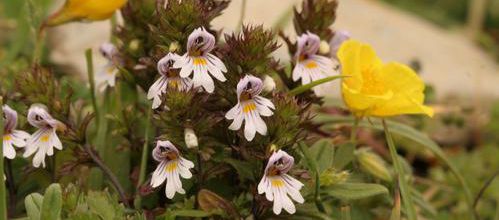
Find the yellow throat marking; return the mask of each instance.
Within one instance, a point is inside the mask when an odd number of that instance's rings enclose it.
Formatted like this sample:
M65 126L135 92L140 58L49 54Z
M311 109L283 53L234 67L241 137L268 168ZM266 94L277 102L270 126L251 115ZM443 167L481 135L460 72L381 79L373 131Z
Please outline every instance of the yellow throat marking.
M272 187L274 187L279 188L284 186L284 182L280 179L272 179L271 182Z
M197 57L193 58L193 64L196 65L200 65L204 66L207 65L207 62L205 58L200 57Z
M40 141L44 142L48 142L50 137L48 134L44 134L40 139Z
M171 162L165 166L165 170L168 172L172 172L176 170L177 168L177 162L175 161L173 162Z
M9 135L7 134L3 136L3 140L8 141L12 140L12 137Z
M305 65L305 67L309 69L313 69L317 67L319 65L314 61L308 61Z
M256 106L254 102L250 102L250 103L244 105L243 107L243 111L244 113L248 113L253 111L256 110Z

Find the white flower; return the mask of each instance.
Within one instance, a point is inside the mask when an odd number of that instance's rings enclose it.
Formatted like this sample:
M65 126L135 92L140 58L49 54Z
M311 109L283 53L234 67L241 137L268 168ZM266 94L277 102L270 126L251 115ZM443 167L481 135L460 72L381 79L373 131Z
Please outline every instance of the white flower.
M210 74L218 80L224 82L226 79L223 73L228 72L222 61L217 57L210 53L215 48L215 37L202 27L194 30L189 36L187 46L187 53L180 57L178 61L174 64L173 68L181 68L180 76L184 78L189 77L193 71L192 81L194 87L203 87L208 93L212 93L214 90L214 81L208 73Z
M294 158L282 150L273 153L268 162L263 176L258 186L258 193L261 194L265 193L266 199L273 202L273 212L278 215L283 208L289 213L291 214L295 213L296 209L292 201L293 200L301 204L305 201L299 191L303 186L303 184L294 178L287 174L294 164Z
M347 40L350 39L350 34L348 31L344 31L340 30L335 32L334 35L329 44L330 44L331 50L331 56L335 58L337 61L337 52L339 49L342 43Z
M45 167L45 155L52 156L54 153L54 148L62 151L62 144L58 137L56 133L57 128L61 125L61 122L53 118L42 105L35 104L30 107L27 119L30 124L38 129L34 134L33 133L27 142L26 150L23 156L28 157L34 154L33 161L33 167L39 167L41 163Z
M189 148L197 148L198 146L198 139L193 129L189 128L185 128L184 131L184 137L186 145Z
M17 123L17 112L5 104L2 108L4 120L4 124L3 144L3 154L6 158L10 159L14 159L16 155L16 152L13 146L17 147L22 148L26 146L26 141L31 136L26 132L19 130L15 130Z
M255 137L256 131L262 135L266 135L267 131L267 127L261 116L269 116L273 115L272 109L276 109L274 105L270 100L258 95L261 93L263 85L261 79L247 74L243 79L240 80L237 86L238 103L230 110L226 113L225 117L230 120L233 120L232 124L228 128L232 130L239 130L243 121L245 121L244 134L245 138L250 142Z
M155 109L159 107L161 103L161 98L162 94L166 93L168 87L180 91L188 91L192 86L192 81L188 78L181 78L179 75L179 70L172 67L179 57L179 56L171 52L158 61L157 66L158 71L160 74L160 78L153 84L151 86L148 92L147 97L149 99L153 99L153 103L152 108Z
M118 66L121 65L121 61L118 50L113 44L109 43L104 43L100 46L99 50L102 56L108 60L107 64L103 66L99 72L95 75L95 79L98 90L102 92L108 87L115 87L116 76L119 71Z
M331 59L325 56L317 55L320 45L320 40L318 36L312 33L308 32L298 37L297 46L297 50L295 55L296 61L296 66L294 67L292 76L294 81L301 79L302 84L307 84L314 81L330 76L337 74L334 68L335 65ZM317 96L324 96L327 92L327 88L329 88L331 84L326 83L315 87L313 89Z
M271 76L267 75L264 76L263 85L263 91L267 92L271 92L276 88L276 84L274 80Z
M176 147L169 141L158 141L156 146L153 150L152 156L156 161L160 162L153 174L151 180L151 186L155 188L162 184L166 180L165 194L167 198L172 199L177 191L179 194L185 194L185 191L182 187L182 183L180 179L180 176L185 179L189 179L193 176L189 169L193 168L194 164L190 161L180 156L180 153Z

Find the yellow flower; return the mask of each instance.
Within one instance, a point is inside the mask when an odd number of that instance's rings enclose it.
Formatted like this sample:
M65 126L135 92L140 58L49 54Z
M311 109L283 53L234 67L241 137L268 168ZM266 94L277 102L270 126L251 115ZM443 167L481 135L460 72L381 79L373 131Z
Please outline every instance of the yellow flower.
M45 25L48 26L54 26L68 22L72 21L81 20L88 20L92 21L108 19L114 14L115 10L119 9L125 4L127 0L67 0L63 7L56 12L47 19Z
M407 66L396 62L383 63L377 56L371 46L355 40L348 40L343 43L337 54L342 67L342 74L348 77L343 78L342 87L342 93L344 101L348 107L357 117L372 116L382 117L406 114L425 114L431 117L433 116L433 109L424 105L424 90L425 86L423 82L414 71Z

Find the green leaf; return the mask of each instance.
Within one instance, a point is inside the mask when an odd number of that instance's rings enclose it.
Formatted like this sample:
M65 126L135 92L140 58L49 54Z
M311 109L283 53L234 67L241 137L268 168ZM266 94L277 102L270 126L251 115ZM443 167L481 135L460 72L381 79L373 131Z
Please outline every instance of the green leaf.
M227 163L236 169L241 181L248 179L249 180L255 180L255 178L253 174L253 169L249 169L254 166L252 164L252 163L247 162L234 159L230 158L224 158L223 161Z
M103 219L116 219L116 214L120 211L115 209L115 206L112 205L108 199L106 193L100 192L96 192L90 191L88 194L87 198L87 202L89 207L91 211Z
M40 213L41 219L54 219L52 220L60 219L61 210L62 208L62 193L61 186L58 184L52 184L46 189L45 194L43 200L42 208Z
M41 194L37 193L32 193L25 197L25 206L28 217L29 220L39 220L40 218L40 211L42 207L43 201L43 197Z
M334 154L333 167L338 170L341 170L352 161L355 157L354 153L355 149L355 144L351 142L346 142L345 144L339 145L337 149Z
M334 151L333 145L331 141L327 139L321 139L313 144L310 148L309 150L311 158L316 161L319 174L320 174L332 166L333 163Z
M466 196L466 200L469 210L473 210L472 206L473 202L473 197L469 188L468 183L464 179L460 171L447 157L440 147L432 140L425 134L409 126L393 121L387 121L388 126L391 128L391 132L398 135L405 137L415 142L420 144L424 148L430 150L433 154L446 164L457 179L460 183ZM351 124L355 121L353 117L344 117L330 116L323 115L316 118L323 123L328 123L336 125L341 124ZM359 122L359 126L383 130L383 126L381 124L379 119L371 119L372 124L366 121Z
M328 195L339 199L348 201L351 200L357 200L379 195L384 194L388 194L388 189L382 185L377 184L363 183L340 183L342 184L337 184L327 188L322 191Z
M343 78L346 77L342 75L338 75L336 76L332 76L328 77L318 80L312 82L295 88L288 93L292 96L295 96L307 91L311 89L316 86L321 85L321 84L336 80L337 79Z

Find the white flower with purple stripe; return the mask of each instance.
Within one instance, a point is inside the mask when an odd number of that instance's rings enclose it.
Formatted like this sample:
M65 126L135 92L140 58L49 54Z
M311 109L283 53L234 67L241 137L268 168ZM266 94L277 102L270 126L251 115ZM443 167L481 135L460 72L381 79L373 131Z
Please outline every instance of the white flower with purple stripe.
M185 191L182 187L182 183L180 177L186 179L190 179L192 176L190 169L194 167L194 164L190 161L182 157L180 153L176 147L169 141L158 141L155 148L153 150L152 157L158 162L160 162L155 171L153 172L151 180L151 186L155 188L161 185L166 181L165 193L167 198L172 199L177 192L181 194L185 194Z
M121 60L118 50L113 44L109 43L104 43L99 47L99 51L103 57L107 59L107 62L95 76L95 79L98 90L102 92L108 87L114 87L115 85L117 73L119 72L118 66L121 65Z
M243 121L245 122L244 133L245 138L249 141L253 140L257 132L262 135L266 135L267 131L267 127L261 116L265 116L267 117L273 115L272 110L276 108L270 100L259 95L262 92L263 86L262 80L256 77L247 74L244 78L239 81L237 88L238 103L226 113L225 117L230 120L233 120L232 124L228 128L232 130L239 130L242 125Z
M183 79L193 74L192 81L194 87L202 87L206 92L211 93L213 92L215 87L214 82L211 76L222 82L227 81L223 73L228 72L222 61L217 57L210 53L215 47L215 37L207 31L203 26L194 30L188 37L187 49L187 53L180 57L173 67L176 68L181 68L180 75Z
M192 81L188 78L181 78L179 75L179 69L173 67L179 56L173 53L169 53L157 62L157 69L160 74L160 76L156 82L152 84L148 92L147 97L149 99L153 99L152 109L156 109L160 106L162 101L161 96L166 92L168 88L173 89L180 91L188 91L192 86Z
M292 214L296 212L296 210L293 200L300 204L304 203L304 199L300 193L300 190L304 185L299 181L287 174L294 164L294 158L282 150L273 153L269 160L265 169L265 172L258 186L258 194L265 194L266 199L269 201L273 201L273 212L277 215L281 213L282 209L286 210L288 213Z
M314 81L322 79L326 77L332 76L338 74L334 67L335 66L331 58L319 55L317 55L320 47L320 38L316 35L312 33L308 32L298 37L297 44L297 50L295 54L296 64L293 70L292 77L295 82L301 79L302 84L307 84ZM324 96L327 92L331 84L326 83L315 87L313 89L316 95L320 96Z
M16 111L11 108L7 105L2 106L4 122L4 132L2 140L3 144L3 156L9 159L15 159L16 153L14 146L21 148L26 147L26 141L30 136L26 131L16 130L17 122L17 118L18 116Z
M30 107L27 119L30 124L39 129L32 135L27 142L26 150L23 155L24 157L28 157L34 154L33 161L33 167L39 167L41 163L45 168L45 156L52 156L54 153L54 149L62 150L63 147L61 142L56 133L58 127L62 125L62 123L52 117L47 111L44 106L39 104L35 104Z

